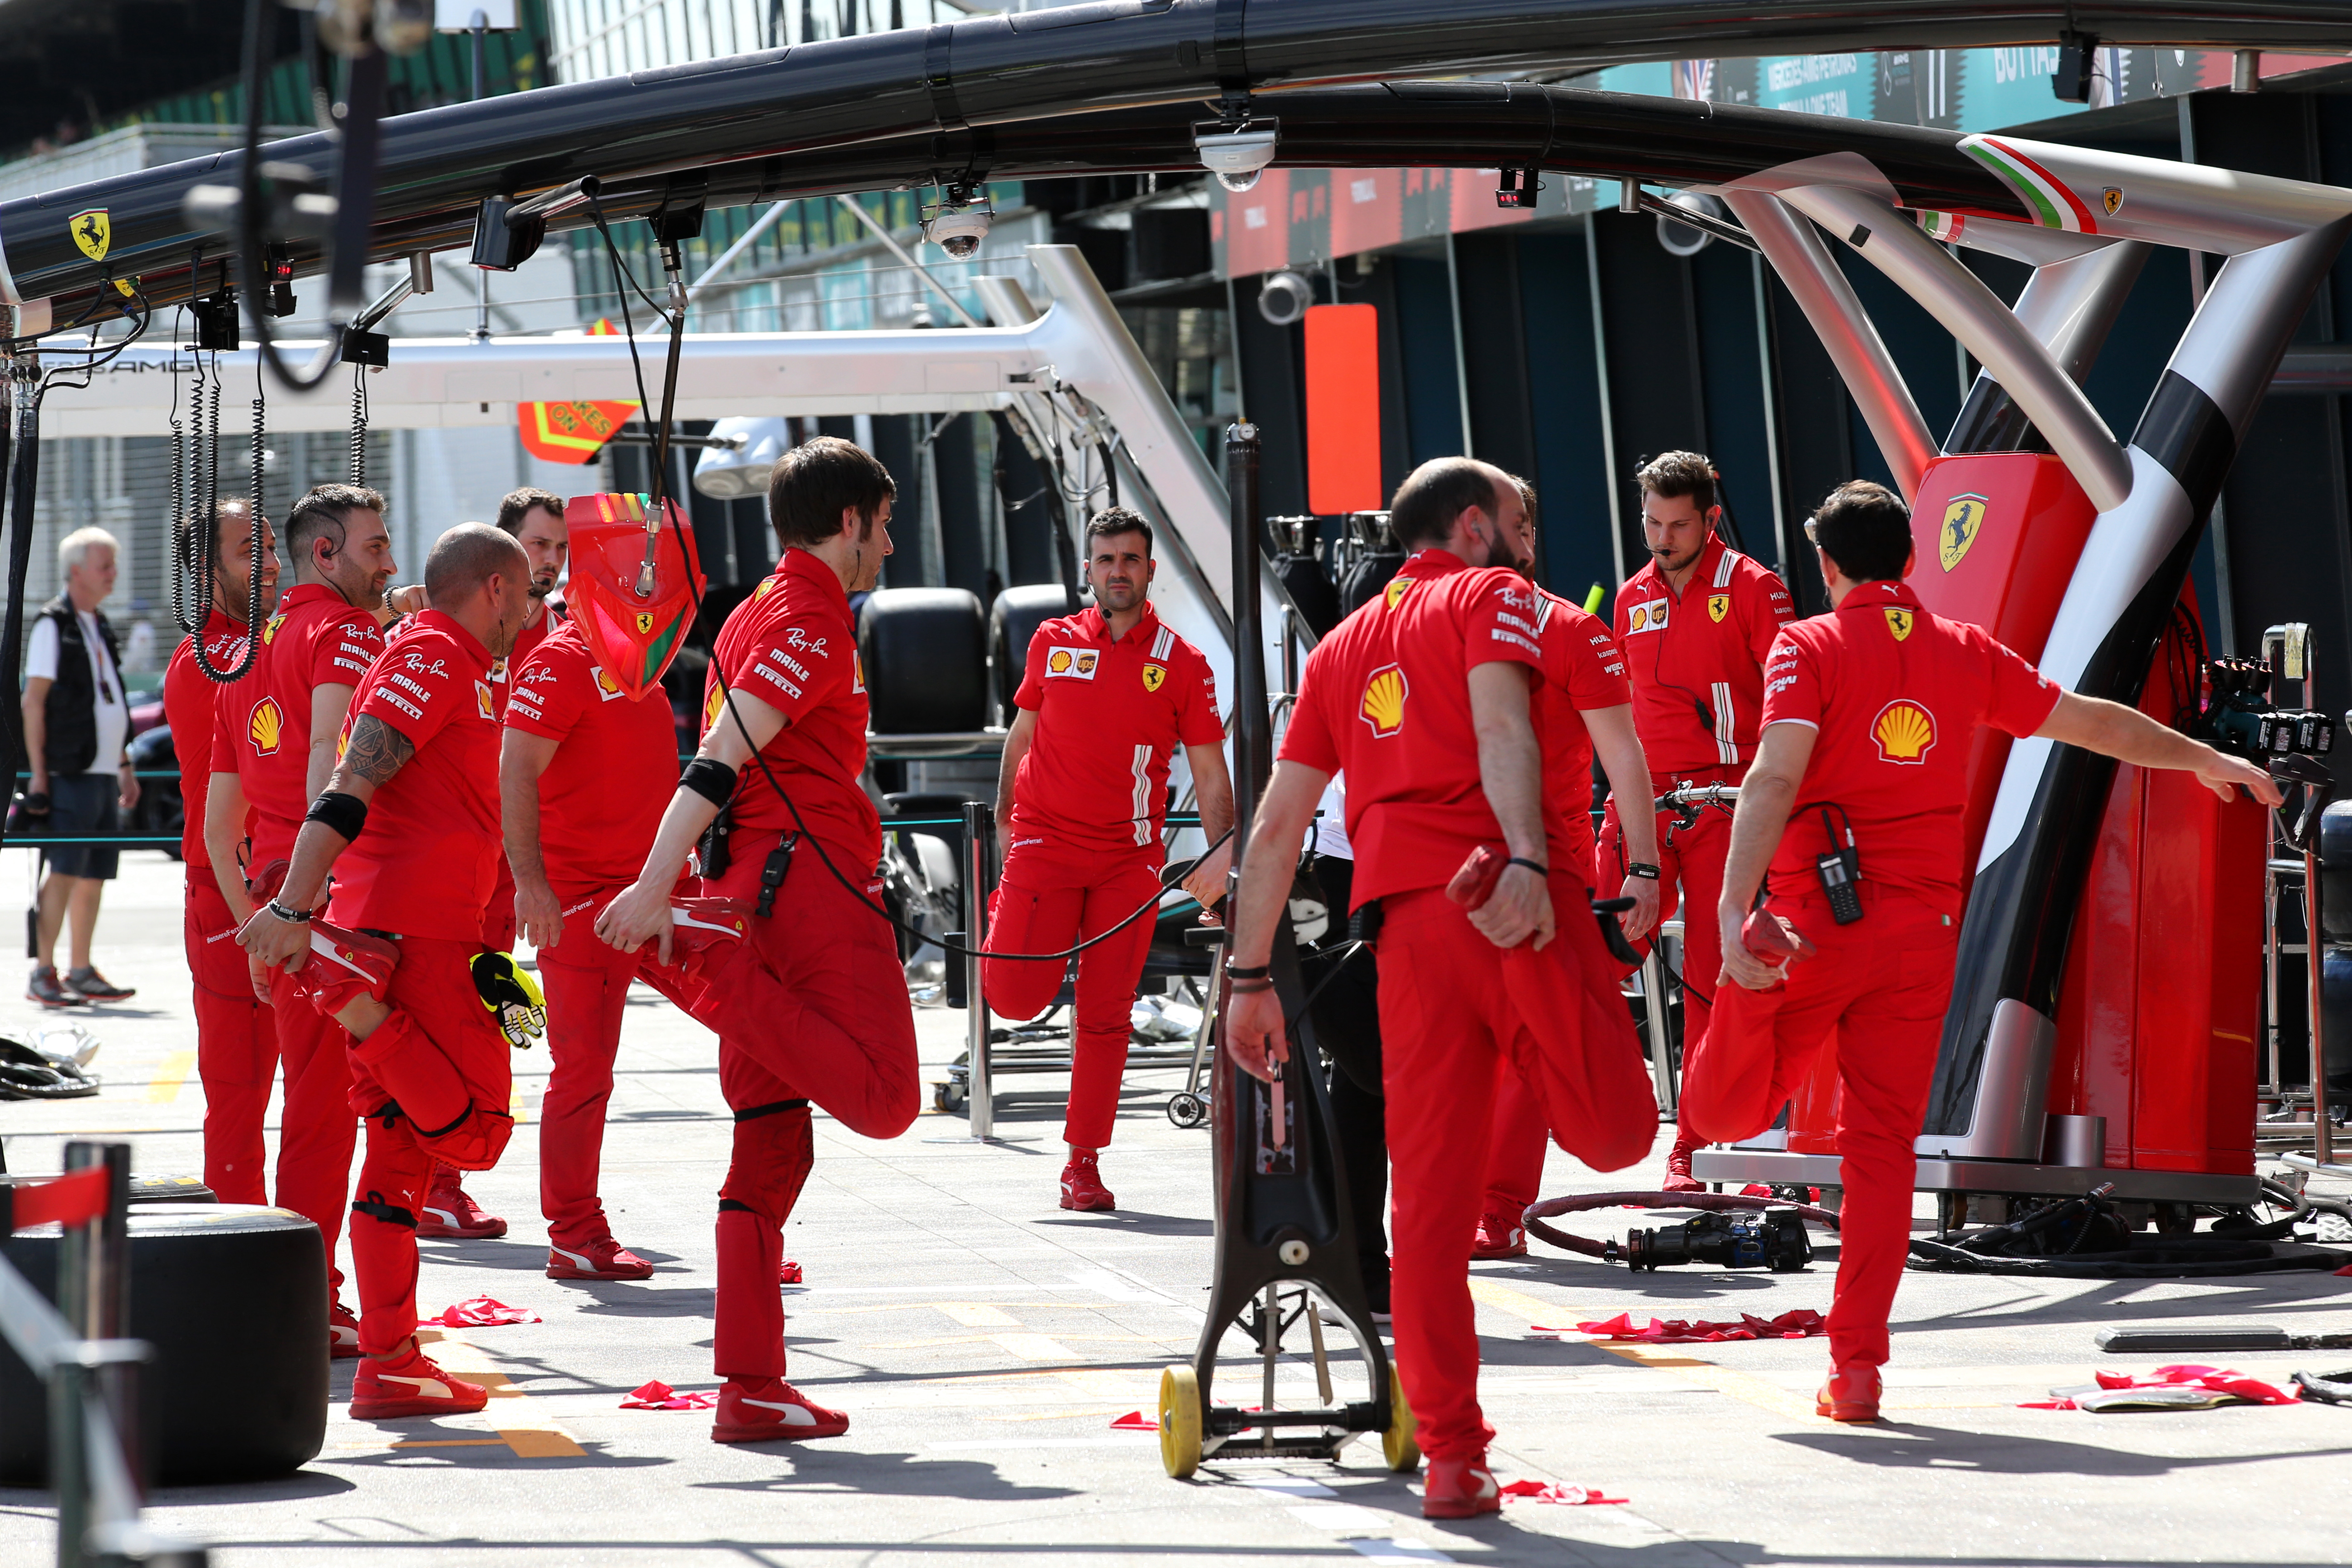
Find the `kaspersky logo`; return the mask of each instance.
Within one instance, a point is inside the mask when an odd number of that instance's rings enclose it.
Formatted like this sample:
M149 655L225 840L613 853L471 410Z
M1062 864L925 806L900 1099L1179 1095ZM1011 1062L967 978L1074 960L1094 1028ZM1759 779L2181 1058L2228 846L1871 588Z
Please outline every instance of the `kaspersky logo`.
M278 751L282 739L283 713L274 698L266 698L250 711L247 729L248 739L258 756L272 756Z
M1401 731L1410 685L1399 666L1391 663L1373 672L1368 681L1360 702L1360 716L1370 727L1376 738L1391 738Z
M1870 729L1882 761L1898 764L1920 764L1937 742L1936 726L1932 713L1917 702L1900 698L1884 706Z

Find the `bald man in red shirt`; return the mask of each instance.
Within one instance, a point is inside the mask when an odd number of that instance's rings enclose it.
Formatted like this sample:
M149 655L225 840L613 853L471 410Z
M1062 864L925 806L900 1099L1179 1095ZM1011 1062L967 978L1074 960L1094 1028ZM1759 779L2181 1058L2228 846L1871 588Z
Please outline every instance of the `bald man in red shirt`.
M1820 1415L1852 1423L1876 1419L1889 1314L1908 1247L1915 1155L1948 1005L1962 904L1962 852L1970 735L1981 726L2078 746L2145 767L2191 771L2228 801L2240 784L2273 806L2281 792L2263 770L2191 740L2131 708L2064 691L1980 628L1928 614L1904 581L1915 564L1908 508L1884 486L1855 480L1834 490L1808 526L1833 610L1783 630L1770 653L1760 747L1741 791L1717 914L1726 967L1707 1049L1685 1079L1687 1123L1707 1141L1738 1141L1763 1131L1833 1037L1842 1096L1836 1140L1844 1190L1835 1300L1828 1321L1832 1371L1816 1401ZM1769 913L1811 949L1785 963L1751 952L1741 934L1769 868ZM1840 924L1816 866L1820 857L1850 846L1858 857L1860 917Z
M1098 1156L1112 1136L1139 981L1155 927L1155 911L1128 920L1160 894L1168 779L1174 750L1185 752L1210 851L1188 874L1183 886L1205 906L1223 898L1233 802L1213 672L1202 652L1160 621L1147 596L1155 569L1149 522L1126 508L1108 508L1089 521L1085 540L1095 606L1041 625L1033 635L1001 763L996 816L1005 856L1002 880L991 900L986 946L991 952L1055 952L1129 922L1078 955L1072 1036L1074 1062L1064 1133L1069 1155L1060 1180L1062 1209L1110 1212L1116 1201L1100 1179ZM1032 1018L1046 1009L1062 984L1066 961L989 958L982 967L988 1006L1009 1018Z
M719 1036L720 1088L735 1115L733 1154L719 1199L714 1366L724 1380L711 1436L723 1443L835 1436L848 1430L848 1415L810 1401L787 1381L783 1315L777 1288L784 1226L814 1162L812 1103L862 1137L891 1139L909 1127L920 1106L914 1024L894 931L880 906L880 816L861 786L868 710L847 595L874 587L887 554L895 485L882 463L849 442L823 436L784 454L770 479L769 516L785 550L776 571L731 615L716 640L699 748L670 800L640 873L595 920L596 936L620 952L657 942L666 960L674 947L672 896L689 853L724 807L730 819L724 869L704 860L703 895L751 903L749 938L713 966L690 1010Z
M1794 618L1787 586L1768 567L1727 545L1720 537L1719 479L1707 457L1669 450L1639 469L1644 542L1653 559L1627 581L1616 596L1614 626L1633 685L1634 719L1652 773L1645 787L1612 787L1601 836L1600 877L1605 882L1645 858L1627 853L1620 830L1620 803L1630 798L1647 815L1656 795L1684 784L1738 784L1755 751L1760 730L1764 661L1780 629ZM1729 840L1729 818L1709 810L1686 826L1672 813L1654 814L1664 918L1684 908L1683 1071L1703 1049L1721 959L1712 919ZM1689 1162L1700 1141L1681 1125L1668 1156L1665 1191L1700 1190Z
M1601 1171L1639 1160L1655 1136L1655 1101L1631 1032L1598 1007L1587 975L1606 970L1605 950L1587 902L1590 865L1567 865L1545 807L1542 749L1530 693L1543 662L1528 584L1509 569L1521 500L1507 474L1465 458L1447 458L1417 468L1391 501L1391 528L1413 554L1384 594L1353 614L1312 652L1244 861L1229 963L1228 1051L1242 1069L1263 1079L1288 1051L1283 1008L1265 973L1301 837L1331 774L1344 770L1357 908L1379 901L1380 995L1389 1149L1394 1170L1392 1291L1398 1372L1431 1464L1423 1509L1432 1518L1498 1511L1501 1493L1484 1455L1492 1435L1476 1401L1478 1351L1466 1272L1478 1215L1498 1081L1514 1068L1540 1086L1547 1121L1559 1145ZM1449 900L1445 885L1478 849L1510 857L1490 895L1474 910ZM1513 997L1536 990L1567 1002L1555 1016L1524 1017Z
M263 647L253 672L217 699L205 812L205 846L218 889L240 929L274 892L310 805L327 784L354 691L384 646L374 615L395 567L379 493L346 484L315 486L289 512L284 531L292 584L261 629ZM343 1275L334 1261L349 1198L355 1125L349 1101L345 1033L313 1009L287 977L256 970L256 994L271 1002L285 1083L276 1181L276 1202L319 1225L327 1254L333 1353L342 1358L360 1354L359 1321L339 1300Z
M186 877L184 942L194 985L198 1072L205 1092L204 1181L225 1203L266 1204L264 1121L278 1057L273 1009L257 994L246 957L234 940L239 921L224 897L205 847L206 801L212 773L212 750L219 700L233 703L242 682L219 682L209 673L233 671L246 661L249 627L236 617L253 605L253 515L247 501L220 501L211 525L212 611L201 631L205 665L197 658L198 636L185 637L171 657L164 680L164 708L181 774L184 814L182 850ZM264 518L259 604L265 615L274 606L279 567L274 533ZM193 531L173 541L183 563L194 564Z
M328 786L310 805L280 889L244 926L239 942L352 1037L349 1107L367 1120L366 1145L351 1225L362 1354L350 1412L358 1420L478 1411L488 1391L443 1373L416 1342L417 1213L436 1159L464 1169L489 1169L512 1132L509 1018L489 1007L513 995L506 955L487 951L481 934L500 848L496 761L499 732L488 676L511 646L527 605L527 568L519 545L488 524L462 524L441 536L425 563L429 608L405 619L370 669ZM332 873L332 902L319 914Z

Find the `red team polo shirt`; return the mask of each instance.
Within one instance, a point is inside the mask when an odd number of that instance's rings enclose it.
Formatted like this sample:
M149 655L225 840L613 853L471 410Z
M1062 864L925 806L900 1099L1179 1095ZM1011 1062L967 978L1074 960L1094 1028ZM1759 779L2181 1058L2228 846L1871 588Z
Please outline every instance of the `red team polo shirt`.
M376 719L408 739L415 753L371 799L367 826L337 861L330 919L339 925L426 938L478 942L502 847L497 788L499 731L488 676L494 661L485 647L452 617L430 608L404 619L361 685L343 734L362 716Z
M1346 828L1356 855L1353 903L1445 884L1475 847L1500 841L1500 828L1483 791L1466 679L1468 669L1487 662L1513 661L1540 672L1547 662L1537 589L1515 573L1499 567L1472 571L1449 552L1432 548L1411 556L1382 595L1350 615L1309 655L1279 755L1324 773L1346 774ZM1554 857L1570 851L1549 806L1547 826Z
M224 688L205 675L195 660L194 637L183 639L169 662L163 684L163 703L181 778L182 797L185 814L183 837L183 864L192 872L208 872L211 865L203 837L216 725L217 693L226 692L233 705L236 694L246 689L241 681ZM214 669L232 670L243 660L247 641L247 627L215 608L203 630L207 658ZM232 757L222 771L235 771Z
M493 695L494 709L502 720L511 691L510 673L520 670L534 651L563 624L551 605L546 606L537 624L526 626L520 631L514 647L508 656L494 662L489 679Z
M1039 715L1034 739L1015 778L1013 830L1039 833L1069 847L1115 855L1148 849L1158 859L1172 752L1175 746L1222 745L1224 736L1212 668L1198 649L1163 625L1147 601L1138 624L1115 642L1098 608L1045 622L1032 635L1016 705ZM1113 815L1112 802L1125 803L1127 815Z
M1533 714L1542 746L1547 825L1556 863L1583 868L1592 867L1597 845L1591 819L1591 773L1595 750L1581 716L1584 711L1627 705L1633 700L1619 648L1606 624L1565 599L1531 584L1537 639L1544 650L1543 684L1533 696ZM1557 859L1563 846L1570 859Z
M678 772L673 721L666 694L657 687L635 702L601 668L579 628L567 623L540 642L517 666L503 719L506 727L558 742L558 749L539 781L541 846L550 884L561 900L636 879L676 785Z
M252 673L217 699L211 764L216 772L237 771L252 811L253 866L289 856L310 801L306 777L314 688L326 683L359 687L385 644L372 614L348 605L333 588L309 583L289 590L263 628L263 648Z
M1774 889L1801 894L1819 887L1815 858L1831 847L1820 817L1823 805L1841 807L1851 819L1864 880L1912 890L1948 916L1960 912L1962 816L1972 731L1985 724L2021 737L2044 724L2063 694L2056 685L1981 628L1927 614L1906 584L1874 581L1858 585L1836 611L1797 623L1781 632L1770 654L1762 721L1802 723L1819 734L1769 877ZM1845 820L1832 808L1830 819L1842 837Z
M1710 537L1679 597L1669 589L1655 560L1628 579L1617 595L1613 627L1633 679L1636 727L1654 776L1733 765L1751 760L1761 731L1762 667L1780 628L1794 620L1792 603L1780 578L1759 563Z
M878 814L858 782L866 763L868 707L846 595L833 569L809 552L793 548L749 599L730 615L715 643L713 671L707 679L700 730L705 734L725 714L718 679L782 711L786 725L761 752L811 832L821 838L845 877L870 871L878 864L881 846ZM793 833L799 827L757 761L741 767L732 806L736 826Z

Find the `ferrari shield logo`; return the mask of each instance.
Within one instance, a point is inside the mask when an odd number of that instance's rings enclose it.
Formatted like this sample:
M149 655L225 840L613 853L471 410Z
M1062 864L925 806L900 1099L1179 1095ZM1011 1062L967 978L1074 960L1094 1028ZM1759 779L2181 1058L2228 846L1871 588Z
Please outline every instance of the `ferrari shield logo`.
M266 647L273 642L275 634L286 617L282 613L273 616L264 626L263 641Z
M1718 594L1708 596L1707 607L1712 622L1720 623L1725 619L1730 606L1730 595L1727 594Z
M1989 504L1988 498L1979 494L1969 493L1952 498L1945 509L1939 531L1939 562L1948 573L1954 569L1968 552L1979 531Z
M1386 585L1383 591L1385 607L1392 610L1412 585L1412 579L1399 576L1391 579Z
M653 629L655 616L648 612L638 612L635 617L635 628L640 635L649 635Z
M1885 606L1884 612L1891 634L1898 642L1906 639L1914 626L1916 618L1914 612L1907 608L1896 606Z
M68 221L71 237L79 251L92 261L102 261L110 252L111 237L109 209L90 209L74 215Z
M1160 689L1166 677L1165 668L1157 664L1147 664L1142 668L1141 678L1147 691L1155 692Z
M2112 216L2116 214L2124 199L2124 193L2117 187L2105 187L2102 192L2102 202L2105 215Z

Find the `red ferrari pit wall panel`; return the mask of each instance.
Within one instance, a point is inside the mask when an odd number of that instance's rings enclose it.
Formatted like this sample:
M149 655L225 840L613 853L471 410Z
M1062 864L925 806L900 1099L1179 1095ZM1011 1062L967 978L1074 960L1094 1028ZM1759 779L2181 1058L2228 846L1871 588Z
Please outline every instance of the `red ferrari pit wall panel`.
M2051 1113L2105 1116L2108 1167L2243 1174L2252 1173L2265 812L2252 801L2222 802L2189 774L2120 766L2103 816L2062 986L2049 1107ZM2141 707L2163 721L2175 722L2181 705L2167 656L2179 653L2169 639L2158 657Z
M1921 479L1912 515L1916 562L1909 581L1926 608L1946 617L1979 625L2028 659L2038 659L2095 517L2095 509L2057 458L2044 454L2000 453L1940 457L1929 464ZM1972 742L1964 864L1972 871L2010 746L2007 735L1983 728Z

